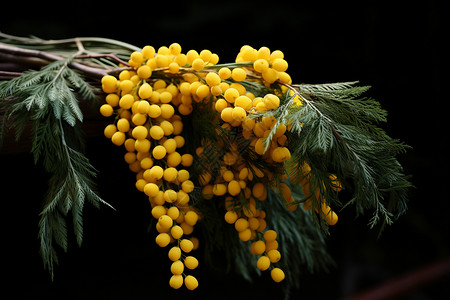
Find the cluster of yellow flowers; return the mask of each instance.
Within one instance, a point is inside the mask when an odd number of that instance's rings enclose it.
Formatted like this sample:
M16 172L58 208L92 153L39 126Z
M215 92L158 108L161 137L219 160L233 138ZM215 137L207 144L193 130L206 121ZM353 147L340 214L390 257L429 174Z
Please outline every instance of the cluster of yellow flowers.
M192 179L189 171L196 157L201 160L204 154L204 144L196 145L196 154L185 153L184 119L198 107L212 109L216 114L215 121L221 129L216 131L219 138L237 134L248 142L246 151L253 151L264 163L278 166L280 170L284 170L284 164L291 156L288 143L289 124L282 124L272 115L257 117L263 113L278 110L283 93L293 93L288 88L292 78L286 72L288 65L281 50L271 51L266 47L255 49L249 46L242 46L234 63L218 65L219 56L206 49L199 52L190 49L185 55L179 44L174 43L167 47L160 47L157 51L151 46L146 46L140 51L133 52L128 63L130 67L120 72L117 77L110 75L104 76L101 82L106 102L99 110L104 117L115 116L114 122L106 127L104 133L116 146L124 145L126 152L124 158L136 176L136 187L149 197L153 217L157 219L157 232L156 243L162 247L173 245L169 251L169 257L172 262L170 286L178 290L183 284L190 290L197 288L198 282L194 276L185 274L185 269L197 268L198 261L194 256L185 256L198 246L198 240L191 235L197 222L202 218L201 214L190 201L190 193L196 188L201 189L204 199L218 198L225 202L225 221L234 226L242 242L249 242L251 252L258 256L256 268L269 271L274 282L281 282L286 276L276 264L281 259L276 232L266 227L264 204L269 189L275 189L285 199L289 210L295 210L299 207L294 201L290 188L284 181L288 179L285 173L274 174L251 163L242 156L243 150L236 141L221 146L226 152L220 158L220 169L217 177L207 167L198 178ZM281 91L259 94L246 89L246 82L257 82L267 89L274 81L283 84ZM331 226L337 222L337 216L323 201L321 214ZM308 187L307 172L304 173L305 196L312 195ZM309 200L303 206L307 209L317 206ZM291 105L302 105L300 98L294 98ZM319 195L313 199L321 199Z

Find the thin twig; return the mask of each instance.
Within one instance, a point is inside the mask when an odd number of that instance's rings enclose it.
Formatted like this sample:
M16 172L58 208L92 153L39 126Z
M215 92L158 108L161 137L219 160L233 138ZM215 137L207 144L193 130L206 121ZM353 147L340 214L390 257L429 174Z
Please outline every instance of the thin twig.
M79 55L74 58L78 58L80 59L87 58L110 58L125 66L130 67L131 67L127 62L119 58L115 55L111 53L107 54L91 54Z
M0 52L8 53L12 55L16 56L16 59L20 60L20 58L26 58L28 56L40 58L49 61L55 61L62 60L65 58L60 56L43 51L30 49L26 49L1 43L0 44ZM107 74L108 70L87 66L83 64L76 62L70 62L72 67L81 71L91 76L96 77L101 77Z
M130 44L112 39L96 37L81 37L64 39L56 40L44 40L36 37L32 38L20 37L10 35L0 32L0 37L2 38L20 42L24 44L33 45L52 45L65 44L76 43L76 39L81 42L90 42L107 44L112 45L119 47L124 48L131 51L140 51L140 48Z

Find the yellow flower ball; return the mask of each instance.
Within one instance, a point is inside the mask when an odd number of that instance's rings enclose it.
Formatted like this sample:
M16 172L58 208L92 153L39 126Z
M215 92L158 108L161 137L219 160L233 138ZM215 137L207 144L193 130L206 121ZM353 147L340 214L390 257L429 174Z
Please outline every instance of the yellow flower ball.
M170 288L171 286L174 289L180 289L183 284L183 276L181 275L172 275L169 281Z
M239 68L234 68L231 73L231 76L233 80L240 82L240 81L244 81L246 78L247 74L245 70L246 69L241 68L237 67Z
M146 138L148 134L148 132L147 128L141 125L137 126L132 130L132 136L137 140L142 140Z
M194 269L198 266L199 262L198 261L195 257L192 256L188 256L184 259L184 263L187 268L192 270Z
M155 240L157 244L161 247L166 247L170 242L170 238L169 234L165 233L159 233L156 238Z
M182 239L180 242L180 248L186 253L188 253L192 251L194 246L192 241L188 239Z
M170 230L170 232L173 238L176 239L180 239L183 235L184 234L183 230L180 226L177 225L173 226ZM178 246L177 248L179 249Z
M103 104L100 108L100 112L102 116L107 117L111 116L112 115L114 111L112 106L109 104Z
M229 224L234 224L238 218L238 214L234 211L230 211L232 210L225 212L225 217L224 217L226 222Z
M180 260L176 260L178 261L174 261L171 266L171 271L173 275L181 275L183 273L184 269L184 265L182 261Z
M188 225L195 226L199 218L198 214L194 211L188 211L185 215L185 221Z
M234 224L235 224L235 228L238 232L242 232L243 231L249 227L249 222L244 218L238 218Z
M268 257L266 256L261 256L257 261L257 268L262 271L263 271L267 270L270 266L270 261Z
M198 283L197 279L193 276L191 275L189 275L185 277L184 281L186 288L190 290L194 290L198 287Z
M219 85L221 83L221 79L219 75L217 73L211 72L205 76L205 79L207 83L210 87Z
M279 268L273 268L271 271L271 276L274 281L277 282L277 283L282 281L283 279L284 281L285 276L284 272Z

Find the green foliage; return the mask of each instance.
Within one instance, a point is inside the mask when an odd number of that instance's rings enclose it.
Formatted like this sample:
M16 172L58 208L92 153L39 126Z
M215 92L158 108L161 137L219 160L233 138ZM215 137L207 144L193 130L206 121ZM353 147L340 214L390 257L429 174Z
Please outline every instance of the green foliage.
M33 123L33 137L31 151L34 157L35 163L42 161L45 170L50 173L49 187L40 216L39 233L41 244L40 250L45 266L53 276L54 263L58 261L53 242L67 251L67 235L66 216L71 212L72 216L74 233L78 244L82 242L83 225L82 210L86 199L98 207L100 203L107 204L95 193L92 179L96 174L95 170L84 155L73 147L81 148L82 140L76 125L83 120L83 115L78 104L78 97L88 100L94 100L95 96L91 88L77 72L69 67L72 58L54 62L37 71L33 70L25 72L20 77L0 83L0 103L4 115L1 134L6 129L5 124L11 124L11 128L15 128L18 139L28 121Z
M291 124L291 130L289 138L290 147L293 151L290 163L291 175L296 180L302 175L298 166L307 163L311 168L311 184L313 189L318 188L329 202L341 205L334 190L323 188L332 184L328 174L334 173L340 181L346 183L345 188L352 192L353 197L346 205L355 203L357 214L362 214L367 210L374 210L373 215L369 223L371 229L382 220L382 226L392 224L393 220L406 211L407 189L411 186L395 156L405 151L408 146L397 140L391 138L376 124L386 121L386 111L381 108L378 102L370 98L360 97L369 87L356 86L357 82L311 85L299 85L294 89L295 94L288 98L291 104L295 96L302 101L302 105L290 105L284 119L287 124Z

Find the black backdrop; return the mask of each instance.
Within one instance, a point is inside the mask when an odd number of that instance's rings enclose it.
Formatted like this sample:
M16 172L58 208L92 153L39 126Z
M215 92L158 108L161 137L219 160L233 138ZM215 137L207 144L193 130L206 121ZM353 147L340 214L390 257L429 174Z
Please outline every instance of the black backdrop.
M351 295L448 256L450 252L448 216L450 206L447 191L449 162L445 147L448 137L443 81L439 72L443 63L444 35L442 13L443 8L437 1L389 5L376 1L364 1L354 4L336 2L332 5L310 1L257 3L232 0L213 4L208 1L176 3L161 1L102 3L102 9L93 9L92 3L80 1L72 3L12 5L3 11L0 30L5 33L24 36L33 35L48 39L55 39L79 36L98 36L116 39L140 46L148 44L157 47L175 42L180 43L185 51L208 49L219 54L221 62L231 62L242 45L267 46L272 50L279 49L284 51L294 83L316 83L358 80L373 87L371 93L389 112L388 123L383 126L390 135L401 139L414 148L399 158L417 188L411 191L410 211L384 232L380 240L366 225L370 216L355 218L351 207L340 213L340 222L332 229L327 246L337 265L328 273L303 274L301 290L293 291L292 298L336 299ZM122 159L123 152L100 136L87 141L87 155L99 172L98 187L100 195L114 206L117 212L104 207L98 210L86 205L84 242L80 249L72 239L68 253L61 253L53 284L43 267L38 251L38 216L48 177L33 161L28 153L0 155L2 174L2 249L7 285L19 295L33 299L44 297L64 298L68 295L82 297L91 296L103 299L153 299L157 296L192 298L201 296L219 299L259 297L263 299L280 294L281 286L271 282L267 274L250 284L238 276L213 271L202 265L202 247L198 251L200 266L196 272L200 282L199 290L190 293L171 290L168 286L169 264L166 250L155 246L153 232L146 233L151 216L147 201L134 188L134 179ZM405 295L403 299L434 299L442 293L450 294L447 278ZM219 266L223 262L221 257L216 257Z

